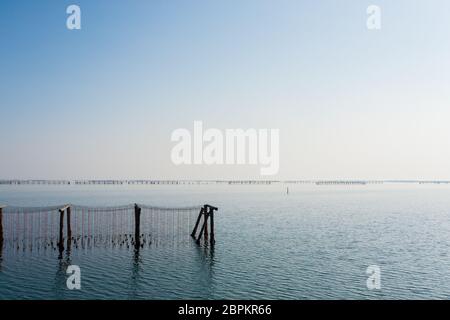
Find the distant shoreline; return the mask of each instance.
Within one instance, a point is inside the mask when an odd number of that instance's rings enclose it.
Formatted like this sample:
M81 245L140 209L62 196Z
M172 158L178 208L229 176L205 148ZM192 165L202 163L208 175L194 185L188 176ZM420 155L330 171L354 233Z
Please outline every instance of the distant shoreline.
M39 180L31 179L27 180L13 179L0 180L0 185L192 185L215 184L242 185L260 185L283 184L304 184L327 185L361 185L374 184L397 183L426 184L450 184L450 180L349 180L342 179L336 180L140 180L82 180Z

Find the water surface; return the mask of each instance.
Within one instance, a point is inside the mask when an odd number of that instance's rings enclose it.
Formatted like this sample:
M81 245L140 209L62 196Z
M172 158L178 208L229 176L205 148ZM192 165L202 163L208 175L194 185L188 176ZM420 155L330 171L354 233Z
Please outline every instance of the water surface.
M96 248L84 250L75 250L59 259L57 252L33 253L29 252L3 255L0 265L0 299L380 299L446 299L450 297L450 185L395 184L352 186L289 185L290 194L286 196L286 184L255 186L221 185L75 186L0 186L0 203L24 206L43 206L67 203L100 206L145 203L164 206L188 206L208 203L220 207L215 217L216 231L216 244L213 250L190 243L183 245L164 245L145 248L137 254L131 249ZM71 291L66 288L66 269L69 264L80 265L82 275L82 289ZM381 269L381 290L368 290L366 286L366 267L377 264Z

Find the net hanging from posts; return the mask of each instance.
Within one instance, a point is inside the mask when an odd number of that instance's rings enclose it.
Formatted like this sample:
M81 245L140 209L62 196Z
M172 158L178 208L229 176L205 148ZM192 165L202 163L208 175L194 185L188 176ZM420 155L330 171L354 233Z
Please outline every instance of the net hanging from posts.
M132 233L134 226L134 205L110 207L91 207L75 205L71 207L71 235L70 240L75 248L85 248L103 246L107 246L118 247L130 245Z
M190 234L193 228L197 217L202 206L172 208L151 206L140 204L137 205L141 208L141 228L140 232L145 244L146 243L150 243L156 245L172 244L175 245L188 242L191 243Z
M136 210L135 205L130 205L110 207L92 207L76 205L43 207L7 207L3 209L3 248L18 251L30 251L57 250L64 246L73 249L81 249L97 247L128 248L164 245L177 245L192 243L190 234L202 206L182 207L177 208L152 206L137 204L140 209L139 239L136 238ZM61 215L61 208L69 207L71 209L65 209ZM63 223L61 240L61 216Z
M23 251L28 250L32 251L49 250L56 250L59 236L59 210L62 206L51 206L47 207L7 207L3 209L2 219L3 229L3 242L5 247L19 251Z

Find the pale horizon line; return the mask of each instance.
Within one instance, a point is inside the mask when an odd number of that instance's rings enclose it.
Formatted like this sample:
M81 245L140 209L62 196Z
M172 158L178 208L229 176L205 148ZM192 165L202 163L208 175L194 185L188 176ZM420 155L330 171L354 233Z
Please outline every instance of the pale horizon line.
M130 182L134 183L141 182L214 182L218 183L223 182L265 182L278 183L276 182L292 183L339 182L364 182L368 183L373 182L373 183L392 182L408 182L412 183L419 182L448 183L450 183L450 180L444 179L365 179L343 178L335 179L337 178L330 178L298 179L113 179L108 178L104 179L0 179L0 184L11 183L30 183L34 182L36 183L41 182L56 183L58 182L63 183L74 182L72 183L91 182L119 182L123 183Z

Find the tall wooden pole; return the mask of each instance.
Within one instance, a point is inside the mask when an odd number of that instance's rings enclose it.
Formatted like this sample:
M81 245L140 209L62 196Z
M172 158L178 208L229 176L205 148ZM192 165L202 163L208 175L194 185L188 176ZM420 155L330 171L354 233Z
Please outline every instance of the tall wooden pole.
M61 253L64 250L63 237L64 218L64 213L65 209L61 209L59 210L60 214L60 218L59 235L59 241L58 246Z
M135 204L135 248L138 249L139 249L140 245L140 224L141 208L136 205L138 204Z
M212 246L215 242L214 225L214 208L210 207L209 206L210 212L210 243Z
M208 226L207 219L208 219L210 215L210 211L208 207L207 209L209 210L207 210L205 215L204 216L204 235L205 241L208 240Z
M67 216L67 244L68 250L70 250L72 238L71 221L71 210L70 206L66 208Z

